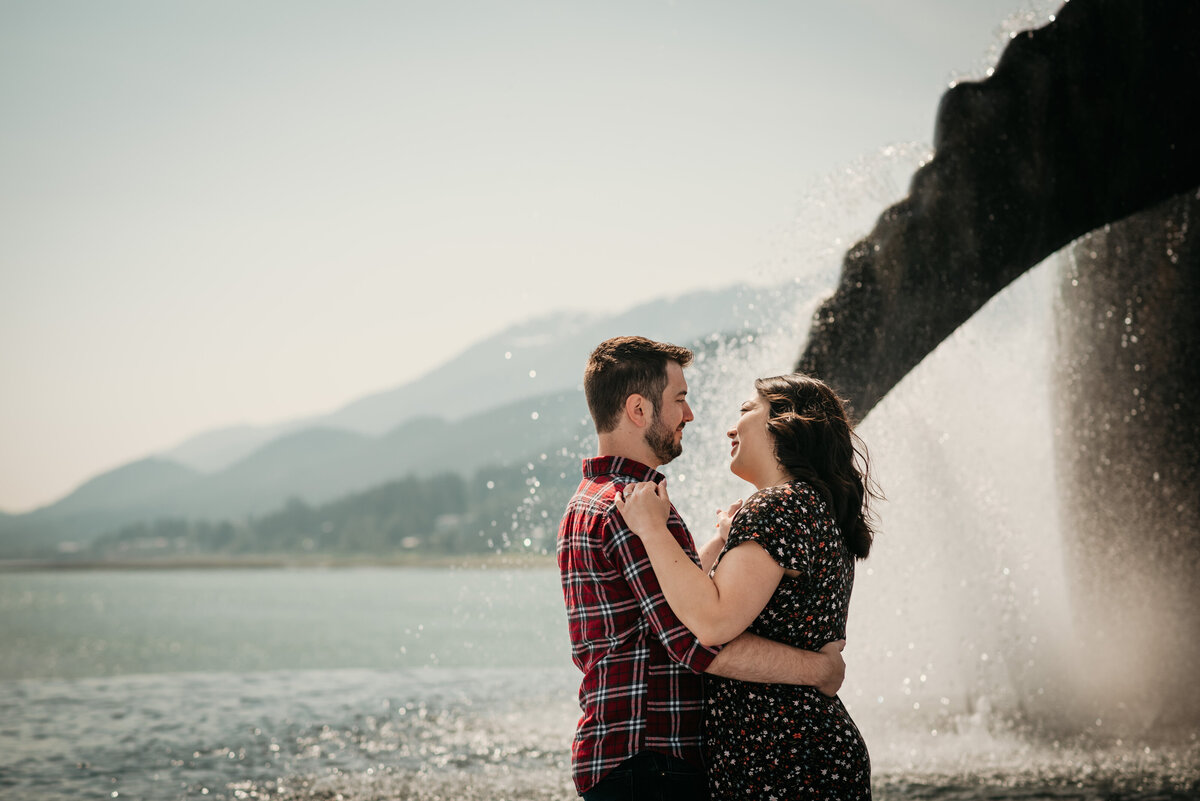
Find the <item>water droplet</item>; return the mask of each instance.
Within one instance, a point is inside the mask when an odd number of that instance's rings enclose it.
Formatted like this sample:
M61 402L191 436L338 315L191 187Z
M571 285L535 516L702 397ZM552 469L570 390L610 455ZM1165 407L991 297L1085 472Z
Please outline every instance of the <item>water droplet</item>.
M536 378L536 370L530 370L528 376L529 374L529 378Z
M531 413L531 420L535 421L539 419L539 412L535 411Z
M511 360L512 356L512 352L505 352L504 357L507 360Z

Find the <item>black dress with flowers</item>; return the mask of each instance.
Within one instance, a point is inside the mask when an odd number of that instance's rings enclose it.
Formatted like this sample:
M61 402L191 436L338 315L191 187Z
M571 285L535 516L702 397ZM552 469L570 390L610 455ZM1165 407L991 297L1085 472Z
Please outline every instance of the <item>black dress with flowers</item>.
M870 799L870 765L866 745L839 698L828 698L812 687L750 683L707 675L706 680L705 751L713 799ZM759 543L784 569L799 571L798 577L785 574L772 597L747 631L806 650L817 650L830 641L844 638L855 565L824 498L808 483L797 481L756 492L734 518L723 555L746 540Z

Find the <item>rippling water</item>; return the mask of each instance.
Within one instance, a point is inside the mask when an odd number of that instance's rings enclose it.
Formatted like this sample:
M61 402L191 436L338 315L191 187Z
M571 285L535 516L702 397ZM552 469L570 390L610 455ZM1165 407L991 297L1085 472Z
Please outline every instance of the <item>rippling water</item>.
M339 792L348 797L471 798L498 791L515 798L569 798L569 741L572 727L574 678L566 671L446 668L396 671L274 671L250 674L175 674L58 681L22 680L0 685L0 712L3 716L3 793L14 798L332 798Z
M575 720L578 673L570 666L556 570L395 570L279 570L5 574L0 582L0 797L18 799L134 798L139 799L571 799L569 744ZM1200 744L1195 731L1172 730L1130 740L1075 737L1056 741L980 713L943 721L938 739L852 705L871 749L878 799L1111 799L1134 801L1200 798Z

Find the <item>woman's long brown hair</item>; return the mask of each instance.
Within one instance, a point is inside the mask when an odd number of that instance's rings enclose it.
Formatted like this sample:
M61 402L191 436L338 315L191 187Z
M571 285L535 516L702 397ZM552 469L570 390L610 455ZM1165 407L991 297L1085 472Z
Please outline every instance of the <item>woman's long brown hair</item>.
M853 430L843 402L831 388L817 379L799 373L757 379L754 386L769 406L767 427L773 436L777 458L792 477L809 483L822 495L830 507L850 552L859 559L867 558L874 539L874 519L869 507L872 500L879 500L883 497L869 476L869 462L866 446Z

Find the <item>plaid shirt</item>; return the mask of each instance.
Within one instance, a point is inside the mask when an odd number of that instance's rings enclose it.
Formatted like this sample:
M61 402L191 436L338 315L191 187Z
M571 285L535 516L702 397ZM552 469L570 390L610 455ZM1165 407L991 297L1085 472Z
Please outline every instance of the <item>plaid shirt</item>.
M575 664L584 672L579 695L582 713L572 747L575 786L582 795L622 761L644 749L677 756L702 769L701 732L703 701L701 676L720 649L705 648L677 618L666 602L640 539L631 533L614 507L614 497L619 487L641 481L662 481L663 475L635 461L612 456L583 460L583 479L568 505L559 530L557 550ZM693 540L678 513L672 507L667 526L688 555L698 563Z

